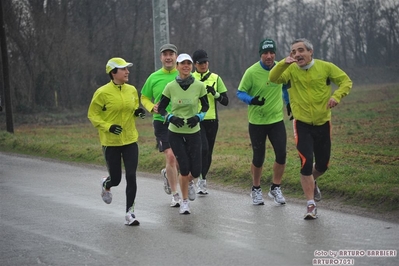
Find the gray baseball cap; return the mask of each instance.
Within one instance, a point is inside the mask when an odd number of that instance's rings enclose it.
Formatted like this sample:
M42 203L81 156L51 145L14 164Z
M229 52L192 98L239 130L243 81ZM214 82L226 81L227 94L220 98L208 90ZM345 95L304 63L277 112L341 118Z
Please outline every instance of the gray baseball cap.
M161 46L160 51L161 53L167 50L170 50L176 53L176 54L178 53L177 48L174 44L165 44Z

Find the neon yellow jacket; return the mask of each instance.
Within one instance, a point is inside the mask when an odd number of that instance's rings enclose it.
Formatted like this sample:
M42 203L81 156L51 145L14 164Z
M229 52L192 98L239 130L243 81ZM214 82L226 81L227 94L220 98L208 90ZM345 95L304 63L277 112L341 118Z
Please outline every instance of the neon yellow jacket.
M331 109L327 107L328 102L331 97L339 103L342 98L349 94L352 87L352 82L348 75L342 70L332 63L320 60L314 59L314 64L308 70L302 69L295 63L289 65L285 63L285 59L283 59L270 71L269 80L276 83L289 83L291 87L288 90L292 112L295 119L311 125L321 125L331 120ZM331 88L330 81L339 86L333 93Z
M98 129L100 141L102 146L121 146L133 143L138 141L138 132L135 125L135 119L134 112L139 106L139 99L137 91L135 87L128 84L116 85L111 80L109 83L97 89L94 94L88 110L88 117L94 127ZM123 129L121 135L116 135L108 131L112 124L120 125Z
M208 78L204 81L203 81L205 85L213 86L214 87L216 92L220 93L224 93L228 91L221 77L215 73L211 73ZM218 119L217 110L217 101L211 93L208 93L207 96L209 104L209 108L205 115L204 120L213 120ZM195 70L192 74L193 76L196 80L200 80L209 73L209 68L206 73L200 73L196 71ZM199 107L199 111L202 108L200 103ZM227 105L227 102L226 104L223 105Z

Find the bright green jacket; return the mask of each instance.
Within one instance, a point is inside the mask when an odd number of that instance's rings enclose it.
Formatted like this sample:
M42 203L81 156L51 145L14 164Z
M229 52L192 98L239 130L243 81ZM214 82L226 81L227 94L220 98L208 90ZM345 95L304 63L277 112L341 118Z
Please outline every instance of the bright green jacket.
M331 120L331 109L327 107L328 102L331 97L339 103L344 96L348 95L352 87L352 82L348 75L342 70L332 63L320 60L314 59L314 64L307 70L300 68L296 63L290 64L286 64L283 58L270 72L269 78L271 82L280 83L289 83L290 87L288 90L292 112L295 119L311 125L322 125L326 122ZM338 87L333 93L330 82L334 82Z
M158 103L161 99L162 93L168 83L174 80L178 74L178 72L176 68L170 71L166 70L165 68L161 68L150 75L143 86L141 92L141 102L148 112L152 112L154 105ZM164 118L159 114L153 113L153 120L164 121ZM170 104L166 110L170 113Z
M101 146L122 146L133 143L138 141L138 132L135 125L135 119L134 112L139 106L139 99L137 91L135 87L128 84L116 85L111 80L109 83L97 89L94 94L88 110L88 117L94 127L98 129ZM116 135L110 132L109 129L113 124L120 125L123 129L121 135Z
M221 77L215 73L211 73L208 78L204 81L203 81L205 85L212 86L214 87L216 92L220 93L224 93L228 91ZM208 93L207 96L209 104L209 108L205 115L204 120L213 120L218 119L217 114L217 101L214 96L210 93ZM201 81L201 79L209 73L209 69L206 73L200 73L196 71L193 72L192 75L195 79ZM201 103L199 109L200 110L201 108Z

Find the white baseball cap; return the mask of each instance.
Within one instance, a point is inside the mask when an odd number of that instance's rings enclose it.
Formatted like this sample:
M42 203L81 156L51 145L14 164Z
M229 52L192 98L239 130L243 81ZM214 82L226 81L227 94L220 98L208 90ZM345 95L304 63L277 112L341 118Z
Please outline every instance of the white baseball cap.
M186 60L191 61L189 62L193 63L193 61L190 55L186 54L187 53L184 53L180 54L177 58L177 62L180 63Z

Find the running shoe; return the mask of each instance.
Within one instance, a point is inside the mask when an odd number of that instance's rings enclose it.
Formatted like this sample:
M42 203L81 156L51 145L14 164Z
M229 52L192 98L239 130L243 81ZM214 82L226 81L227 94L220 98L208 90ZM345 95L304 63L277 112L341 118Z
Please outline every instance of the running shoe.
M170 206L173 207L179 207L181 202L181 197L180 199L179 193L175 193L177 194L172 195L172 198Z
M188 197L190 201L194 201L196 198L196 191L194 181L192 181L189 183L188 192Z
M180 208L179 213L182 214L188 214L192 213L190 211L189 201L187 200L183 200L181 205Z
M161 174L163 178L164 184L164 190L166 194L170 195L171 193L171 188L169 184L166 172L166 169L165 168L161 170Z
M307 206L307 212L304 217L305 220L309 220L316 219L317 217L317 209L315 205L313 204L311 204Z
M130 211L128 211L125 216L125 225L132 226L136 226L140 224L140 223L136 218L134 213Z
M199 177L197 184L197 194L206 195L208 194L207 187L206 179L200 179Z
M317 202L321 201L321 193L319 187L318 188L317 183L315 180L314 195L314 200Z
M286 202L281 190L280 187L275 187L273 190L269 190L268 195L269 197L274 199L274 202L277 204L286 204Z
M263 199L262 192L261 188L257 189L252 190L252 191L250 195L251 196L253 205L264 205L264 201Z
M106 191L105 188L105 182L107 179L107 177L103 177L105 178L102 178L101 183L102 190L101 191L101 196L103 200L106 204L110 204L112 201L112 193L110 191Z

